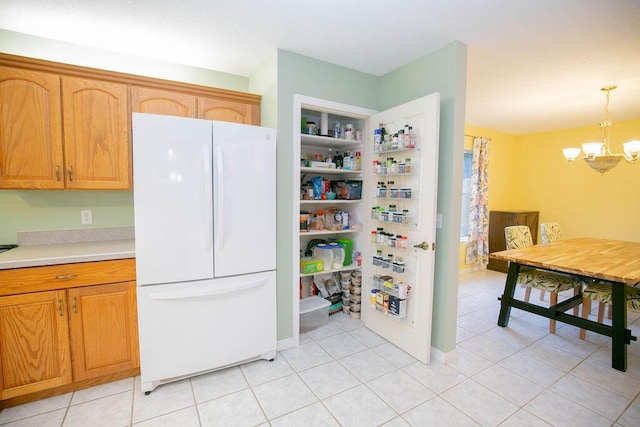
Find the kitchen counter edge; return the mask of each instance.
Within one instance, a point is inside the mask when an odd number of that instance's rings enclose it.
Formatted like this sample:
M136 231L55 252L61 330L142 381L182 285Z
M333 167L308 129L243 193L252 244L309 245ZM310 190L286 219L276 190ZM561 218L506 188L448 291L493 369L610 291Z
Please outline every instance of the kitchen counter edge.
M92 242L82 242L58 244L26 246L20 246L0 254L0 270L7 269L55 265L85 262L135 258L135 242L132 238L127 240L119 240Z

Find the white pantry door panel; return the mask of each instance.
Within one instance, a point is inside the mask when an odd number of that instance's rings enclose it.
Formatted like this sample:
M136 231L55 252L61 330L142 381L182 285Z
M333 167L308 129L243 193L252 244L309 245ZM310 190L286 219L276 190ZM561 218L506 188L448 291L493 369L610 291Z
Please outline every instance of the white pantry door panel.
M222 277L274 270L276 262L275 254L276 250L276 154L275 149L276 139L274 130L262 127L213 121L213 166L215 277Z
M372 266L372 258L379 246L371 244L366 257L364 277L371 277L375 274L392 275L395 283L401 280L411 287L407 300L407 318L399 321L363 303L365 323L367 327L424 363L429 363L430 353L436 228L438 159L440 94L435 93L374 115L370 119L371 127L375 129L381 122L389 134L394 133L408 124L413 128L412 133L415 137L415 148L396 152L375 153L373 157L382 160L391 155L398 160L411 159L412 170L410 175L394 176L371 176L372 180L387 182L394 179L397 186L411 188L412 199L377 198L373 191L369 196L370 206L380 206L386 209L389 204L398 204L398 210L409 209L409 224L405 225L369 220L367 229L373 230L381 226L388 232L408 236L409 249L401 252L395 251L395 256L402 256L407 268L404 274L395 273L389 268L384 269ZM413 247L426 241L425 249Z
M138 285L173 283L213 278L212 200L211 187L212 178L211 155L212 146L211 121L147 114L133 113L133 154L135 233L137 281Z

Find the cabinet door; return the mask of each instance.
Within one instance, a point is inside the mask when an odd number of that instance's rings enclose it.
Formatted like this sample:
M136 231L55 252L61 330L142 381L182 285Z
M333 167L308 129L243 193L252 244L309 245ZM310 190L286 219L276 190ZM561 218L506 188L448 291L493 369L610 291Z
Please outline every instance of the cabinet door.
M131 103L132 112L137 112L194 118L196 109L196 97L192 95L156 89L137 87L131 87L131 94L132 98Z
M67 311L64 290L0 297L0 400L6 399L71 383L72 377L67 318Z
M59 78L55 75L0 67L0 188L27 189L61 189L65 186L62 175L63 161L60 86Z
M198 118L212 120L224 121L252 125L260 125L260 112L259 105L249 104L236 101L212 98L208 98L198 97Z
M64 120L63 124L65 144L64 146L66 187L72 189L131 189L131 158L129 113L127 93L128 89L126 85L83 79L62 77L62 93Z
M74 381L98 377L139 367L138 336L135 281L111 284L68 289L69 323L73 361Z

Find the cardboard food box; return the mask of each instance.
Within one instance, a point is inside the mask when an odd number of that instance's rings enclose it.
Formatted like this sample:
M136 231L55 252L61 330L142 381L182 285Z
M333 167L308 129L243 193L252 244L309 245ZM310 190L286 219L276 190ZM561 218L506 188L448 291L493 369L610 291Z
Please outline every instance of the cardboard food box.
M324 270L324 261L320 259L313 257L304 257L300 259L300 270L301 274L311 274L325 271Z
M406 316L407 305L407 301L391 295L389 297L389 313L395 315L402 316Z

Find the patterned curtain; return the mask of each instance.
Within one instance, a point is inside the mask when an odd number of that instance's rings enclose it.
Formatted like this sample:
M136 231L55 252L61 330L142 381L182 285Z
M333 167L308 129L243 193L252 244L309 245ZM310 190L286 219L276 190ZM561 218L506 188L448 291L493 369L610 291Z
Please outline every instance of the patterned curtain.
M473 264L486 265L488 261L489 250L488 245L488 173L489 139L480 137L474 137L472 173L471 178L471 198L469 216L469 236L466 251L466 264Z

